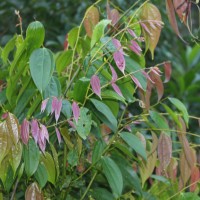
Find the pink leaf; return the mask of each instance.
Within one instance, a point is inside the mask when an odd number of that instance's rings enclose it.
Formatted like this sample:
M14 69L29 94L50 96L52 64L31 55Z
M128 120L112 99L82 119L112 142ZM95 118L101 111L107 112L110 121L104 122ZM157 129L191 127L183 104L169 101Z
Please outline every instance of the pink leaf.
M45 111L47 104L49 99L46 99L42 101L41 109L41 113Z
M118 51L123 54L123 51L120 41L114 38L113 37L112 41L114 45L117 49L117 51Z
M136 53L136 54L140 56L141 54L142 49L140 47L136 41L132 40L131 42L131 46L129 46L132 51Z
M142 73L147 79L148 80L153 84L154 84L156 83L152 81L149 75L149 74L144 71L142 71Z
M145 23L140 22L140 24L145 31L151 36L152 36L152 34L148 28Z
M110 68L112 73L112 82L115 82L116 81L118 77L116 72L112 66L110 64Z
M119 51L118 51L113 54L114 60L116 64L120 71L124 74L125 66L125 59L123 53L122 53Z
M44 140L45 138L49 143L49 134L47 129L46 126L45 126L42 124L40 124L40 134L42 134L42 139L44 136Z
M61 135L57 127L55 127L57 138L60 145L61 142Z
M74 123L70 120L68 120L69 125L73 128L75 129L75 127Z
M31 122L31 129L32 135L36 143L38 142L39 132L39 128L37 120L33 119Z
M57 102L57 97L53 97L52 101L51 114L56 110Z
M57 100L57 102L55 112L55 116L56 122L57 122L60 116L60 114L62 106L62 100Z
M123 96L119 87L114 83L111 84L116 93L122 97L123 97Z
M45 152L46 144L46 140L44 138L43 134L39 133L38 142L40 148L43 153ZM41 128L40 131L41 133Z
M93 75L91 78L91 81L90 81L92 88L93 92L98 96L99 96L100 99L101 97L101 90L100 81L97 75Z
M76 122L77 123L78 123L78 119L80 115L80 109L77 103L75 102L73 102L72 106L72 110L74 118Z
M138 80L139 79L135 78L132 74L131 77L134 82L137 86L143 90L142 86Z
M165 62L164 65L165 75L165 79L164 83L168 82L170 80L171 76L172 69L171 68L171 63L169 62Z
M6 119L8 116L8 112L2 114L2 119Z
M23 143L27 145L29 138L29 121L28 121L25 119L24 119L21 126L21 138Z
M137 36L133 30L129 29L128 28L128 32L133 38L137 38Z
M198 167L196 166L195 166L192 171L191 175L190 186L191 184L190 188L190 192L195 192L195 189L196 191L198 181L200 181L200 172Z
M110 13L110 18L107 18L111 20L111 24L115 25L116 23L117 25L117 21L118 22L120 18L120 14L119 14L118 10L114 9L112 9Z

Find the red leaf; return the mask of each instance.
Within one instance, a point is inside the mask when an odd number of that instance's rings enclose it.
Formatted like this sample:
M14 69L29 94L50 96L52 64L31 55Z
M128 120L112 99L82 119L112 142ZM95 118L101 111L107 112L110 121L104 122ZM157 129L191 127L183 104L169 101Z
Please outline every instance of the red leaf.
M170 137L167 135L163 133L161 133L158 143L158 158L160 162L161 171L167 170L166 169L169 164L172 157L172 144L171 137Z
M197 187L197 183L200 179L200 172L198 167L196 166L195 166L192 171L191 175L190 186L191 184L190 188L190 192L194 192L195 191Z
M117 94L123 97L123 96L119 87L114 83L111 84L113 88Z
M69 45L68 40L68 34L66 34L64 44L64 50L67 50Z
M177 36L183 41L185 42L181 36L179 31L176 19L174 7L172 0L166 0L166 8L169 20L172 27Z
M91 81L90 81L93 92L98 96L99 96L100 100L101 98L101 90L100 81L97 75L93 75L91 78Z
M72 106L72 110L74 118L76 122L77 123L78 123L78 119L80 115L80 109L77 103L75 102L73 102Z
M97 8L93 6L92 6L88 8L85 14L84 22L84 26L87 34L90 38L92 36L93 30L95 26L99 21L99 12Z
M114 60L116 64L120 71L124 74L125 66L125 59L123 53L119 51L116 51L113 55Z
M164 65L165 75L165 79L164 83L168 82L170 80L171 76L172 69L171 68L171 63L169 62L165 62Z
M112 9L110 13L110 16L107 18L111 20L111 23L113 26L116 25L120 18L120 14L119 14L118 10L114 9Z
M155 83L154 85L157 91L158 97L158 102L159 102L163 95L164 91L164 87L161 79L159 75L155 74L152 70L150 73L151 80Z
M188 16L190 12L191 6L191 2L184 0L173 0L174 7L176 12L178 16L182 23L183 22L186 26L187 24Z
M29 121L28 121L25 119L24 119L21 126L21 138L23 143L27 145L28 144L29 136Z

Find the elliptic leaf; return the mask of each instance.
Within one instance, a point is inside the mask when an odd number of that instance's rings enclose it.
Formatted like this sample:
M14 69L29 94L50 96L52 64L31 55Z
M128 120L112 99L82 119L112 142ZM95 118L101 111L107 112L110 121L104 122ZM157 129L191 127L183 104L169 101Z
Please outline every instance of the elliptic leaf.
M92 163L95 164L98 160L99 162L99 160L101 157L104 150L106 146L106 143L104 141L100 140L96 141L92 154Z
M33 184L32 182L31 186L30 184L26 190L25 195L25 200L43 200L44 198L42 192L39 188L39 187L35 181Z
M45 167L43 164L39 163L37 170L34 175L41 188L43 188L46 184L48 179L48 175Z
M39 48L41 49L37 49L31 54L29 62L30 63L30 67L31 75L36 86L40 92L42 94L46 88L51 79L55 65L55 63L52 52L49 50L45 48Z
M107 157L103 157L102 160L103 173L104 173L112 190L113 194L116 197L114 198L119 198L122 192L123 186L123 180L121 172L119 168L116 164L111 158Z

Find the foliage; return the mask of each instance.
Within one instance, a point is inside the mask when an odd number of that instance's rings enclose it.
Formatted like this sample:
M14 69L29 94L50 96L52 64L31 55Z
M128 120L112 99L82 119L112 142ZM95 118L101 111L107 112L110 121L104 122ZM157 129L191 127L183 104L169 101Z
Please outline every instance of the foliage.
M198 117L190 116L186 107L179 99L166 96L163 85L171 79L172 63L164 58L162 62L152 66L147 65L148 58L145 52L149 51L154 59L154 51L159 41L163 22L159 9L149 1L145 1L141 4L135 3L123 13L107 4L106 9L106 14L100 12L97 6L100 0L93 5L88 8L79 26L75 27L68 32L65 43L65 49L56 53L44 46L45 29L42 23L38 21L30 22L24 37L20 13L16 11L20 24L21 33L13 36L0 52L2 64L0 73L1 87L0 99L2 120L0 124L0 164L1 194L4 198L47 199L154 199L162 197L162 199L182 199L191 198L198 199L197 194L199 190L199 167L197 159L197 144L189 142L188 136L196 134L188 132L190 118L199 120ZM172 1L166 1L167 9L172 26L176 33L180 37L174 17L175 13L171 6ZM197 62L194 58L199 59L197 46L188 58L191 63ZM186 25L187 18L186 14L184 21Z

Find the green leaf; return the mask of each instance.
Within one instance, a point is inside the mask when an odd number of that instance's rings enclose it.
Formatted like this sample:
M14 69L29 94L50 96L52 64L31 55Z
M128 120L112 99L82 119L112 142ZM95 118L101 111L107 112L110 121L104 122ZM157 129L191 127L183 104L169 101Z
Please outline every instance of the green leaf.
M157 112L155 111L149 111L150 116L151 118L155 123L160 130L161 128L161 132L163 130L164 133L170 136L170 132L168 131L169 129L168 123L166 121L164 117Z
M103 99L111 99L118 100L124 103L125 105L126 103L125 98L122 97L115 92L111 90L104 90L106 91L102 91L101 96Z
M183 114L183 117L188 127L189 117L188 112L184 104L179 100L175 98L168 98L173 105Z
M114 196L109 191L104 188L103 188L97 187L99 188L95 188L92 192L92 197L96 200L115 200Z
M36 86L40 92L42 94L45 89L50 81L52 76L53 71L55 66L55 64L52 52L49 50L45 48L39 48L41 49L37 49L31 54L30 61L30 67L31 75Z
M87 91L90 83L90 79L86 78L87 77L83 77L77 81L74 86L73 96L74 100L79 101L77 102L83 103L86 97Z
M101 20L94 28L91 40L91 48L99 41L102 36L103 38L104 32L104 30L109 23L110 25L111 20Z
M100 101L99 101L95 99L90 99L90 100L95 107L102 115L102 116L108 120L109 124L106 124L114 131L118 130L117 129L117 121L113 114L107 105L106 105ZM97 117L98 116L100 120L102 120L100 116L99 117L97 113Z
M79 123L75 123L75 126L78 133L81 138L85 140L88 135L89 135L92 123L91 116L90 112L89 114L88 112L90 111L86 108L82 107L80 110L80 116L78 122Z
M72 108L71 104L68 100L64 99L63 101L62 99L62 108L61 112L66 116L64 117L70 118L72 114Z
M77 153L76 149L73 149L69 151L67 158L68 163L73 167L77 165L79 159L78 152Z
M69 33L68 34L68 42L71 47L74 48L76 42L78 38L78 33L79 27L74 27L76 28L71 29Z
M56 60L56 68L59 75L60 75L63 70L66 69L67 66L71 63L72 59L73 52L72 50L69 50L62 52L58 57Z
M103 156L102 161L103 172L105 175L112 190L113 194L115 198L119 198L121 196L123 187L123 180L121 172L118 166L117 165L111 158Z
M43 44L45 36L45 31L44 27L42 23L38 21L33 21L35 22L30 23L26 31L26 42L28 43L29 47L34 48L32 49L41 47L42 43Z
M99 160L101 157L104 150L106 146L106 143L104 141L100 140L96 141L96 142L94 146L94 148L92 152L92 164L94 164L99 161Z
M200 200L200 197L198 196L199 195L191 192L187 192L185 193L181 193L179 199L180 200Z
M41 163L44 164L45 167L48 175L48 181L52 183L54 185L55 185L56 177L56 170L54 161L51 155L52 154L50 154L47 152L45 152L44 156L42 153L41 158Z
M43 188L46 184L48 179L48 175L45 167L43 164L39 163L37 170L34 175L41 188Z
M39 162L40 156L39 149L34 140L33 139L29 139L28 145L26 147L24 144L23 153L23 157L25 165L25 170L28 177L30 177L34 174L37 169Z
M9 165L7 169L6 178L4 186L6 191L9 192L13 184L15 179L14 178L14 173L11 166Z
M7 43L3 49L1 55L1 57L4 63L7 63L7 60L10 53L14 48L15 47L16 37L18 36L14 35L15 36L11 38Z
M146 160L147 160L147 157L144 146L138 137L132 134L133 133L126 132L122 132L121 131L120 136L132 149Z

